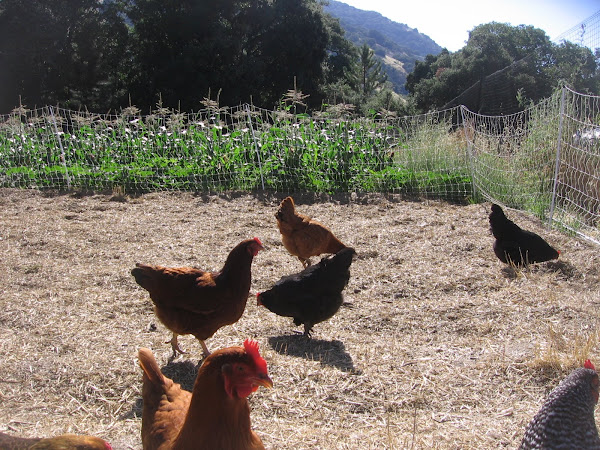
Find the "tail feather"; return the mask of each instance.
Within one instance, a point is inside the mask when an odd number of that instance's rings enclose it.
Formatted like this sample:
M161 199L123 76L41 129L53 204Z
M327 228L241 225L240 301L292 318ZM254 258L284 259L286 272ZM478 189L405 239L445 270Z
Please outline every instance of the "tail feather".
M146 348L140 348L138 352L138 357L140 366L144 372L149 381L153 384L159 386L163 386L166 384L166 380L159 367L155 358L150 349Z

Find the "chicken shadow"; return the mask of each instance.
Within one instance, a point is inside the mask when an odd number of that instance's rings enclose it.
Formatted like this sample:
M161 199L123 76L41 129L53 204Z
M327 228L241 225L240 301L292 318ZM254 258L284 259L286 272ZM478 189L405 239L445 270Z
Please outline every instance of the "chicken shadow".
M193 388L198 371L203 360L202 358L196 365L190 360L187 359L182 361L169 361L166 365L161 368L162 373L167 377L171 379L176 383L179 383L183 389L191 392Z
M549 261L544 263L531 265L523 268L510 265L503 267L502 272L507 279L516 279L520 271L529 271L533 273L555 273L567 280L568 279L579 277L580 273L574 265L566 261Z
M340 341L336 340L330 341L308 338L301 334L295 334L293 335L285 335L270 337L268 339L269 345L279 354L303 358L309 360L318 361L324 365L336 367L342 371L360 375L362 371L355 369L351 356L346 352L344 344Z
M196 366L191 360L186 360L184 361L171 361L161 368L162 373L167 377L172 379L175 383L179 383L183 389L192 392L199 367L204 360L200 360ZM133 419L138 419L142 417L143 405L143 400L140 396L132 406L130 410L123 413L119 418L119 420ZM141 373L140 375L140 385L141 383Z

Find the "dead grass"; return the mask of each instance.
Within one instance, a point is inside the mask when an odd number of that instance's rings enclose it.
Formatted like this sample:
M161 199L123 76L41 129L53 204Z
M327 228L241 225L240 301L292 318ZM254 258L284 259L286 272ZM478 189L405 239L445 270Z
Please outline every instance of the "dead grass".
M330 321L315 326L311 342L296 333L292 321L258 308L252 296L240 322L220 330L207 343L210 349L239 344L248 336L259 340L275 384L274 390L261 389L251 397L253 427L270 449L514 448L549 390L585 357L599 363L599 249L583 241L544 229L539 222L515 211L506 212L515 221L546 236L561 252L561 260L518 272L502 265L493 255L487 220L489 204L463 206L438 202L414 202L377 196L338 198L296 198L299 210L326 224L358 253L345 294L347 303ZM0 430L19 436L45 436L68 432L93 434L108 439L116 449L140 449L141 376L136 359L138 347L152 348L167 375L191 389L201 350L192 336L181 337L181 345L191 353L170 362L169 332L154 318L147 293L137 286L129 272L136 262L219 269L230 249L242 239L259 236L267 248L255 258L251 294L267 288L281 276L301 270L301 264L283 249L273 215L282 196L209 196L162 193L129 198L119 193L103 196L49 195L37 191L0 190L0 290Z

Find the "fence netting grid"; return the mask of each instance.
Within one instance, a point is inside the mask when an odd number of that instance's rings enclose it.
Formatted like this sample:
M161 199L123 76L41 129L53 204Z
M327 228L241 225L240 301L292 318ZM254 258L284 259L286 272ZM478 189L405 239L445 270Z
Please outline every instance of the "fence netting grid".
M97 115L56 108L21 111L0 118L0 177L1 186L33 188L73 188L102 190L121 187L130 192L142 192L154 190L193 190L215 192L227 190L255 190L336 192L365 191L399 192L446 198L464 198L470 189L463 137L457 128L458 109L405 118L369 119L319 116L311 117L241 105L235 108L211 108L190 115L164 110L144 116L132 107L118 115Z
M231 108L210 107L196 113L182 113L162 108L144 116L133 106L116 115L102 115L50 107L32 110L19 109L0 117L0 187L98 190L122 190L127 193L171 190L208 192L268 190L285 193L302 192L385 192L461 201L479 196L512 208L529 211L559 227L598 241L598 216L600 205L600 127L597 123L600 112L600 97L582 95L564 88L526 111L509 115L492 116L475 113L462 106L418 116L369 119L327 114L310 116L262 109L247 104Z

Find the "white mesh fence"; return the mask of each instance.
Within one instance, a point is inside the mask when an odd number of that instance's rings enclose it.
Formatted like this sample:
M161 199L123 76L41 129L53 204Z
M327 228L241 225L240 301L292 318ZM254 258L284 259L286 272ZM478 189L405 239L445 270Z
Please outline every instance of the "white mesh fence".
M600 47L600 11L597 12L583 21L563 33L557 37L553 39L556 42L569 41L579 45L587 47L594 51L595 49Z
M597 241L600 202L600 98L578 94L565 88L532 108L514 115L488 116L474 113L463 107L413 117L378 119L344 117L344 113L324 113L311 117L261 109L246 105L233 108L210 108L190 115L161 109L143 117L135 108L128 108L118 115L97 115L49 107L36 110L17 110L6 116L0 116L0 186L8 187L140 192L167 190L214 192L237 190L247 191L310 192L375 192L398 193L460 201L482 197L510 207L530 211L558 226Z
M523 112L505 116L487 116L474 113L465 108L462 109L464 129L468 144L474 190L487 199L496 201L506 206L535 212L541 216L547 214L550 207L553 184L559 120L560 95L556 95Z
M0 118L0 185L12 187L105 190L119 187L128 192L159 190L191 190L209 192L232 190L254 190L334 192L373 191L406 193L434 197L462 199L471 191L464 139L455 131L458 109L413 117L372 120L347 118L324 114L312 118L283 111L271 111L244 105L234 108L211 108L190 115L163 110L142 117L133 107L118 115L95 115L55 108L47 108L31 111L20 110Z
M600 97L583 95L564 88L551 97L524 112L507 116L483 116L462 108L465 133L468 142L474 191L487 199L509 207L530 211L557 227L573 232L599 243L598 221L600 208L600 127L597 122L600 117Z
M600 124L600 97L579 94L565 88L562 92L562 101L561 122L558 146L554 194L551 210L551 218L563 227L600 243L599 225L600 201Z

